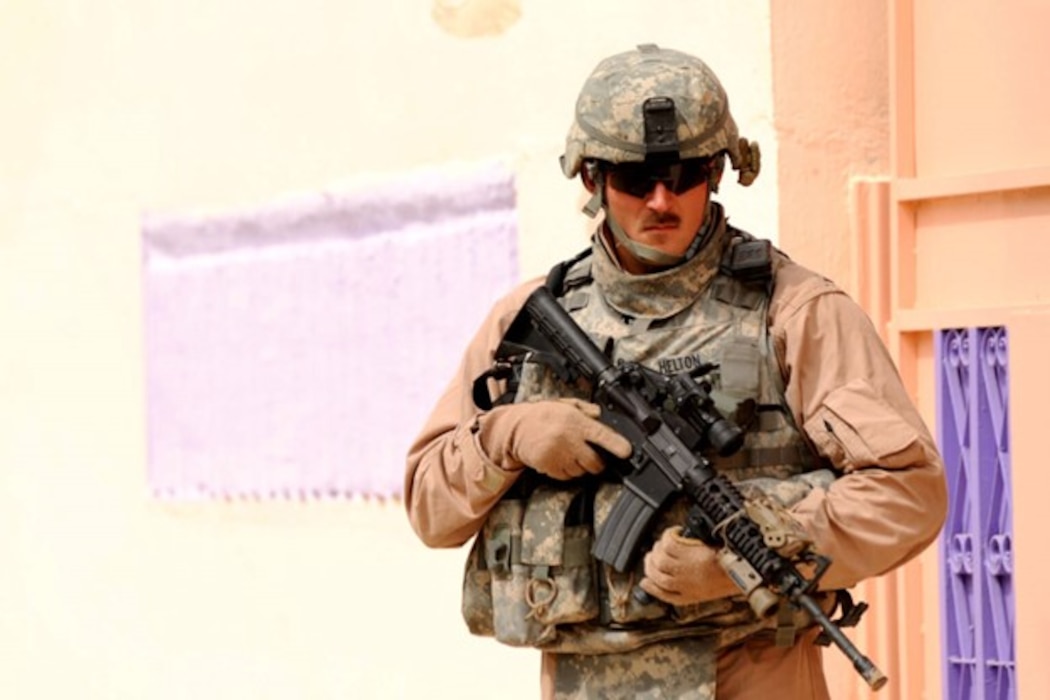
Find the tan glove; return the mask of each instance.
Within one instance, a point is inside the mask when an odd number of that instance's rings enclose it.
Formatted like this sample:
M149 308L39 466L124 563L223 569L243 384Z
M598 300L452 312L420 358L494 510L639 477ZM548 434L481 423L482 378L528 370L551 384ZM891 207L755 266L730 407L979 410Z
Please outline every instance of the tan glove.
M671 604L680 606L714 600L740 594L740 590L726 574L718 560L718 552L700 540L682 536L682 527L670 527L665 530L652 549L646 555L644 561L645 578L640 582L641 588L651 595Z
M628 458L632 450L631 443L617 432L599 421L600 409L596 404L577 399L556 399L501 406L479 417L479 439L482 448L494 463L507 470L516 470L528 466L555 479L566 480L584 475L601 473L605 465L595 445L620 458Z

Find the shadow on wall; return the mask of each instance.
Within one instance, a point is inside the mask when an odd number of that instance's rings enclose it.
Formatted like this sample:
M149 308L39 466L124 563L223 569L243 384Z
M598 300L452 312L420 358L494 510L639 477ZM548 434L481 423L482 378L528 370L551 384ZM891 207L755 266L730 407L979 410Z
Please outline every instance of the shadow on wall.
M500 35L516 24L521 15L520 0L433 0L432 17L443 30L456 37L469 38Z

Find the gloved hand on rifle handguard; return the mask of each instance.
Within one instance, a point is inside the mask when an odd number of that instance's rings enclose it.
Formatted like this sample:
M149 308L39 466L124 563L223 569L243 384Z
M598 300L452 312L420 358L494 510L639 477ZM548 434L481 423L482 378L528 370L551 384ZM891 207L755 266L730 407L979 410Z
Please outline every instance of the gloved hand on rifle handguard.
M672 527L665 530L645 559L645 577L640 583L641 588L653 596L678 606L708 601L742 593L726 572L719 551L700 540L684 536L682 527ZM797 556L811 549L812 540L800 523L790 514L789 506L799 501L815 487L833 478L821 470L786 481L774 482L760 478L741 483L742 494L746 498L744 510L761 534L764 544L789 561L796 561ZM729 557L731 566L734 559L739 561L739 557Z
M680 606L710 601L739 594L740 590L726 574L719 562L717 551L700 540L683 536L681 526L666 528L653 548L646 554L644 561L645 576L640 583L640 587L651 595L667 603Z
M528 466L555 479L564 480L601 472L606 467L597 447L625 460L633 450L630 442L617 432L599 421L600 409L596 404L578 399L554 399L500 406L478 417L478 438L482 450L499 467L513 472Z

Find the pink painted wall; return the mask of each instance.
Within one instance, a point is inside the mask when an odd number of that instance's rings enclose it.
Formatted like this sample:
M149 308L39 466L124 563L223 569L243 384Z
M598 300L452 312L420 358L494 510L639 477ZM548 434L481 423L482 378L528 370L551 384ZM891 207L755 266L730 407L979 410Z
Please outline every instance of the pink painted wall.
M780 140L781 244L797 258L838 280L864 304L880 327L927 422L937 428L935 333L952 328L1003 327L1009 337L1009 444L1012 495L1016 666L999 675L1007 686L952 687L953 667L946 666L942 610L947 572L935 546L901 570L860 587L873 609L860 629L851 633L892 678L879 697L916 698L1049 697L1050 679L1045 662L1050 613L1044 586L1050 574L1043 552L1045 494L1049 488L1042 441L1045 398L1050 392L1044 352L1050 333L1050 284L1042 263L1050 254L1050 98L1035 77L1050 60L1043 29L1050 24L1050 7L1033 3L951 4L905 0L868 0L838 5L773 1L772 12L776 128ZM834 698L854 698L871 695L829 654Z
M851 278L851 259L849 194L853 177L884 176L889 168L888 18L885 0L862 0L846 3L775 0L771 2L775 119L780 159L777 175L780 194L779 219L781 242L794 258L849 286Z
M851 233L857 221L877 220L879 205L877 178L886 176L890 165L889 73L888 16L884 0L864 0L850 3L771 2L775 119L780 151L778 183L781 194L780 219L780 244L793 258L832 278L861 302L869 287L855 262L867 246ZM859 597L872 605L862 625L848 634L890 678L890 694L901 686L901 660L897 648L889 648L884 639L896 629L895 582L892 577L859 586ZM867 689L841 655L832 650L824 655L833 697L838 700L865 697Z

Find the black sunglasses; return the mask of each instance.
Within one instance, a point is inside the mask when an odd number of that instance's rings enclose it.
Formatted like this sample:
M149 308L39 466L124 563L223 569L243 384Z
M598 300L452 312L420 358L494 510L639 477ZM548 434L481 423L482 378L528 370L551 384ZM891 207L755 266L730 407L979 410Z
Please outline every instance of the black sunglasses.
M666 188L677 195L681 194L701 184L708 179L711 171L711 160L706 158L694 158L663 164L629 163L610 164L604 162L602 169L610 186L618 191L641 199L654 189L657 183L663 183Z

